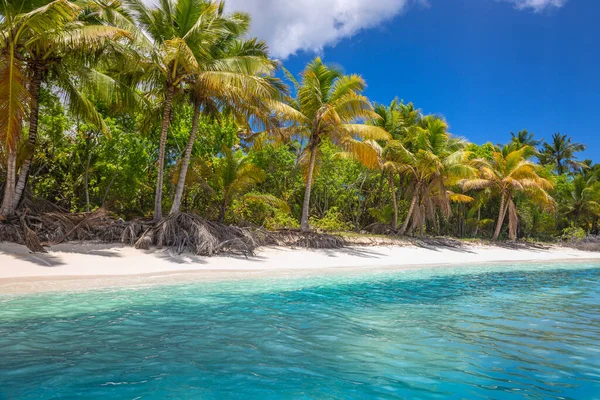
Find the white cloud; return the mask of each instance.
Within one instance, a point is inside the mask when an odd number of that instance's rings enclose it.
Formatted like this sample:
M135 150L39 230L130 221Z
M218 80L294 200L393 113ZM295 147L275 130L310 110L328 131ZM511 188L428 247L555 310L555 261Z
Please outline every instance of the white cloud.
M536 12L540 12L552 8L559 8L563 6L568 0L507 0L515 4L518 9L531 9Z
M316 52L321 51L325 46L334 44L341 39L349 37L361 30L374 27L402 13L410 3L417 3L426 6L427 0L227 0L226 5L228 11L244 11L249 13L252 17L251 35L259 37L267 42L273 56L280 58L285 58L301 50Z

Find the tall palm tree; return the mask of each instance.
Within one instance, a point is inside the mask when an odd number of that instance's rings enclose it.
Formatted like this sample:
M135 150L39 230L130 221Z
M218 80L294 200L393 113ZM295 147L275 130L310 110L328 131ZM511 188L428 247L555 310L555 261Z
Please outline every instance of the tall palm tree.
M600 218L600 184L594 176L587 178L582 175L577 175L573 180L573 189L569 192L569 196L565 200L562 210L566 216L570 217L575 224L579 223L581 219L585 219L589 217Z
M324 64L319 57L309 63L301 74L300 82L288 74L289 78L295 86L296 98L289 99L289 103L297 112L294 124L282 131L289 136L298 135L308 140L301 160L306 167L306 183L301 222L301 230L309 231L309 214L310 198L316 163L319 156L319 147L324 140L329 140L368 167L377 167L379 158L377 152L367 141L372 140L387 140L391 137L384 129L371 125L361 124L359 120L366 120L379 118L367 98L361 94L366 85L363 79L357 75L345 75L337 68Z
M400 229L399 234L405 234L412 219L411 230L422 227L427 218L435 223L435 217L438 209L446 217L450 217L451 211L450 202L468 202L472 200L470 197L454 193L446 188L456 183L460 179L472 176L474 171L467 161L466 140L449 134L447 122L436 116L430 115L422 118L417 125L411 129L407 138L402 142L398 141L388 144L393 155L392 157L402 172L406 174L409 179L412 196L407 215Z
M481 159L473 160L479 169L479 177L465 180L461 183L463 189L467 191L472 190L490 189L493 194L500 197L500 204L499 215L492 240L498 240L507 212L509 216L509 240L515 240L517 235L518 216L514 198L517 193L522 193L528 197L537 204L543 207L553 207L554 201L546 190L553 188L553 184L547 179L540 175L540 166L529 160L535 153L535 149L529 145L519 148L511 145L507 145L501 148L496 148L491 160Z
M116 98L126 99L117 83L98 69L101 63L112 62L110 54L116 47L129 42L129 32L114 26L109 26L101 21L85 21L81 18L86 14L81 7L77 11L77 20L71 21L61 29L47 30L45 34L32 36L25 45L25 53L30 73L30 91L32 95L30 110L28 139L25 151L25 156L21 166L15 192L14 208L20 202L29 177L29 172L33 159L37 138L40 85L50 84L61 93L70 108L72 114L97 126L104 134L108 131L102 116L96 109L95 103L89 98L90 93L98 101L111 105L117 105Z
M184 190L187 172L193 147L198 131L198 122L201 114L218 119L221 113L226 112L234 115L241 124L248 125L248 121L252 116L257 117L256 109L266 113L270 111L264 99L276 99L284 92L284 88L280 81L271 76L277 67L277 63L269 59L266 46L263 42L255 39L241 40L232 34L209 52L198 56L198 71L188 79L190 96L194 105L194 112L190 134L185 148L171 213L178 212Z
M511 143L519 147L526 146L530 146L535 148L541 144L543 140L536 140L533 132L529 132L525 129L516 133L511 132Z
M29 82L26 62L23 58L23 44L33 36L42 35L56 25L60 29L70 22L76 15L77 10L76 6L67 1L56 1L39 8L30 9L22 2L15 4L3 0L1 4L0 52L0 138L6 150L7 158L7 176L0 214L4 216L12 214L15 195L17 160L17 146L32 97L32 93L28 90Z
M556 172L561 175L569 171L575 171L581 168L581 163L577 162L575 154L586 149L585 145L573 141L565 134L556 133L553 134L551 143L544 143L539 156L540 162L545 165L554 165Z
M7 85L0 102L7 107L7 118L5 142L9 151L9 171L2 209L2 213L11 214L19 204L28 179L37 137L40 87L50 80L52 85L60 90L74 113L105 129L104 122L92 103L84 93L93 87L97 98L104 99L112 96L114 86L112 81L91 67L92 56L97 59L102 49L112 42L128 37L128 32L115 27L82 22L78 19L83 9L68 0L28 1L3 2L0 6L4 19L0 28L2 39L1 48L3 65L13 65L12 70L3 82ZM27 108L29 112L29 124L28 137L18 179L15 183L17 169L15 139L19 137L21 125L26 117ZM10 105L9 93L18 99L21 88L26 92L20 104Z
M210 0L161 0L157 7L148 6L141 0L125 0L124 3L141 32L136 35L138 51L141 55L139 63L130 63L136 69L125 71L125 75L134 76L143 86L151 91L162 100L163 106L158 159L158 173L156 185L154 208L154 221L162 219L162 205L166 139L170 123L171 111L175 95L181 92L187 81L202 70L199 60L204 60L222 43L232 36L238 37L246 32L249 24L249 15L241 13L224 14L224 3Z
M380 163L381 169L380 192L386 175L388 175L388 181L392 199L393 212L392 225L392 229L395 233L398 228L398 195L396 191L395 183L397 175L402 182L404 168L402 164L397 158L397 149L407 138L409 132L421 120L421 111L415 109L413 103L405 104L396 98L387 106L380 104L375 104L374 111L380 117L368 122L369 124L380 127L389 133L392 139L385 144L384 147L379 150L382 157Z

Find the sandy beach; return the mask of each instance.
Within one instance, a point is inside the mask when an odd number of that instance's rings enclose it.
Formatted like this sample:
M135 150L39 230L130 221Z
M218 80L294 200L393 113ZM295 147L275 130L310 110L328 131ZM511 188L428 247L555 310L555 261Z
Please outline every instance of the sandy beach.
M293 275L304 275L378 269L408 269L474 265L484 263L519 262L535 262L600 260L600 253L582 251L564 247L516 249L477 244L467 244L457 249L441 247L432 248L404 245L353 246L334 250L320 250L277 248L261 248L253 257L233 256L201 257L188 254L179 255L167 249L137 250L128 246L86 243L71 243L53 246L47 254L32 254L25 246L3 243L0 247L0 293L26 293L65 290L82 290L118 286L153 284L192 280L231 279Z

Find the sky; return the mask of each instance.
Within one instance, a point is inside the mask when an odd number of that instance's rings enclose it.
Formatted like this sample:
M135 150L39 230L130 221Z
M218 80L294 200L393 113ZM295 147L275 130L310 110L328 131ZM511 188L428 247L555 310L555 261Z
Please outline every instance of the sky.
M368 86L366 93L372 101L387 104L395 97L412 102L426 114L433 113L443 115L449 123L451 132L478 143L506 143L512 132L527 129L539 138L549 139L554 132L562 132L589 146L582 156L600 162L600 131L595 119L600 110L600 25L597 21L600 11L600 0L227 0L227 9L248 11L253 19L252 34L266 40L273 55L281 60L287 69L296 75L314 56L321 56L325 62L342 66L346 73L358 73L364 77Z

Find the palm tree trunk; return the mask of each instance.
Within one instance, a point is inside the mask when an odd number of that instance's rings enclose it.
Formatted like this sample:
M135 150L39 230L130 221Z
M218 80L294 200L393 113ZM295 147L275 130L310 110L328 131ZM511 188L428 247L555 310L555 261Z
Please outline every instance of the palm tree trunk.
M507 200L507 206L509 217L509 240L514 242L517 238L518 217L515 205L513 201L512 196L509 196Z
M409 208L407 215L399 232L400 236L405 234L412 215L418 199L418 193L420 189L420 184L415 184L415 188Z
M175 195L170 213L171 214L179 212L185 184L186 177L196 136L198 131L198 126L200 114L200 103L196 101L190 134L186 146L179 174Z
M311 143L311 149L308 172L303 205L301 221L301 230L305 232L310 231L309 222L309 214L310 198L312 183L313 174L316 160L317 152L317 144L315 140L314 143Z
M171 111L172 102L175 87L171 86L168 89L164 107L160 141L158 165L158 174L155 194L154 217L155 222L159 221L162 217L162 206L163 184L164 173L165 155L165 150L168 130L170 122L169 120Z
M90 210L89 186L89 169L91 161L92 154L91 150L88 150L89 152L86 164L85 174L84 175L85 187L86 209L87 212L91 211Z
M35 66L32 78L30 91L31 95L30 116L30 122L27 147L27 155L21 166L20 173L16 184L13 207L15 210L21 201L29 176L29 171L32 164L35 153L35 147L37 139L39 110L39 97L43 73L41 67Z
M477 213L478 211L477 218L477 222L474 233L474 235L476 238L478 234L481 217L481 207L479 207Z
M225 217L227 206L227 202L225 196L219 208L219 215L218 219L220 223L223 223Z
M121 163L117 162L116 168L114 173L105 191L102 201L101 206L104 207L111 189L116 179L119 172L120 164Z
M504 194L502 194L501 199L499 216L494 234L492 240L494 241L498 240L503 224L503 222L505 218L507 205L506 203L506 199Z
M7 158L7 178L5 184L4 196L2 206L0 209L0 216L8 216L13 214L15 209L14 206L15 189L16 173L16 161L17 157L16 148L9 148Z
M383 186L385 179L385 172L382 171L380 177L377 194L375 200L375 207L379 208L381 204L382 197L383 191Z
M394 185L394 174L390 172L390 186L392 197L394 213L393 216L392 229L395 233L396 232L398 227L398 206L395 188Z

